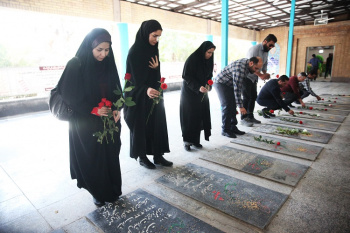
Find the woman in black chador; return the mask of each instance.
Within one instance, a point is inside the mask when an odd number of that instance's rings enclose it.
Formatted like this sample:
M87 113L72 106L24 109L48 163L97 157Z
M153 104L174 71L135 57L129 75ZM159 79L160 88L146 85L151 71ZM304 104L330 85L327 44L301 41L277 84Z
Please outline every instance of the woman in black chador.
M112 109L98 106L102 98L104 98L115 103L119 97L112 92L118 87L120 91L121 88L113 53L111 46L111 36L105 29L97 28L91 31L85 38L79 48L75 56L68 62L58 85L64 100L73 109L74 113L73 117L69 122L70 171L72 179L77 179L77 187L84 188L90 192L96 205L101 206L108 202L113 202L122 194L121 187L122 183L119 160L119 155L121 143L120 139L120 113L112 105ZM106 116L109 111L113 111L113 118L119 130L119 131L114 133L114 143L109 139L108 145L105 139L102 144L97 141L97 137L92 136L96 132L103 131L103 123L100 116Z
M124 111L125 120L130 130L130 156L135 159L139 158L139 164L149 169L156 169L155 165L148 159L146 155L154 155L153 159L155 164L159 164L165 166L172 166L173 163L164 159L163 154L170 152L169 147L166 118L163 99L154 106L152 113L147 121L153 103L153 99L158 97L162 94L158 91L160 86L160 69L158 45L158 40L162 33L162 28L158 21L154 20L149 20L143 22L137 33L135 42L129 51L127 59L127 68L126 72L131 74L131 82L135 87L132 91L126 93L126 97L131 97L136 102L135 106L129 108L125 106Z
M182 76L183 78L183 85L181 90L180 109L180 120L185 150L190 151L191 149L191 144L198 148L202 148L200 141L200 136L201 130L204 130L204 134L205 140L209 140L211 133L210 104L209 104L208 91L212 89L208 82L212 78L214 54L213 54L216 47L211 41L204 41L201 45L194 53L192 53L185 63Z

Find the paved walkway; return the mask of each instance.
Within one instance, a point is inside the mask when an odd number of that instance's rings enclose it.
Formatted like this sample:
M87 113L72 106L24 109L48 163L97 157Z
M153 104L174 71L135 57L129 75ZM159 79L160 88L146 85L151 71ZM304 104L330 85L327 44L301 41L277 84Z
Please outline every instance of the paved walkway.
M215 91L210 93L212 125L212 135L209 142L202 140L203 149L187 152L183 149L179 118L179 91L165 93L166 110L171 153L165 157L174 162L174 167L192 163L289 195L288 199L267 227L262 231L255 227L232 217L156 183L154 180L173 169L159 167L155 170L147 170L128 156L129 148L129 132L124 122L122 129L122 149L120 155L123 184L123 195L141 188L225 232L350 232L350 139L349 132L350 120L348 116L328 144L306 142L315 145L321 145L325 148L315 162L229 143L231 139L221 136L221 120L220 105ZM0 120L0 232L102 232L84 216L96 209L88 192L76 187L76 182L70 179L68 149L68 123L55 120L47 111ZM206 152L225 145L310 166L306 174L296 187L281 184L199 159ZM319 77L319 81L310 83L316 93L350 94L350 83L321 82ZM247 128L239 125L240 129L250 133L253 128ZM263 123L269 121L257 116ZM305 101L315 99L309 96Z

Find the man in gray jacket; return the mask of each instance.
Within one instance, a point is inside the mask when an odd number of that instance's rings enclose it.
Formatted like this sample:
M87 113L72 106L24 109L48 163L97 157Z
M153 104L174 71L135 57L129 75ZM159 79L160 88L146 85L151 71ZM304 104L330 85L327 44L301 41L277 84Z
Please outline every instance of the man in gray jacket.
M252 47L248 51L246 56L247 58L254 57L261 57L263 61L263 65L261 69L253 74L249 74L243 81L243 92L242 90L243 98L243 106L247 111L247 115L241 115L241 124L248 126L252 126L252 123L258 124L262 122L255 119L253 114L255 106L255 102L257 97L257 87L258 77L262 79L262 80L266 80L270 78L270 74L267 73L268 53L271 49L275 47L275 43L277 42L277 38L273 34L269 34L263 41L263 42Z

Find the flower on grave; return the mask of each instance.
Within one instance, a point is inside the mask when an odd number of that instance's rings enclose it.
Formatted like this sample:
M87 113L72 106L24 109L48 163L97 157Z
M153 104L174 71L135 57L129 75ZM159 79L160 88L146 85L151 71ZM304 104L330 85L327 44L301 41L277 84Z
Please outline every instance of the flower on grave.
M324 109L324 111L327 111L327 109Z
M303 124L303 122L301 121L299 121L299 124Z
M213 84L213 80L209 79L207 82L206 86L205 87L209 92L210 88L209 90L210 86L214 85ZM205 95L209 94L208 93L207 91L205 94L204 92L201 102L204 100Z
M324 100L324 98L321 99Z
M151 109L148 115L146 123L147 125L150 115L152 115L153 110L156 104L158 104L163 97L161 94L162 94L163 90L166 90L168 86L167 85L167 84L163 82L165 82L165 78L163 77L158 81L160 84L160 86L158 90L160 94L159 95L158 97L153 98L153 103L151 107Z
M277 144L278 147L280 144L280 142L275 143Z
M298 112L301 114L303 114L303 112Z
M332 107L332 104L329 104L330 107Z
M312 108L314 107L309 107L310 110L314 109Z
M305 129L304 128L302 132L304 133L306 133L309 132Z
M339 98L334 98L337 99Z
M271 109L270 112L271 113L273 114L274 112L275 111Z
M336 103L336 101L333 102Z

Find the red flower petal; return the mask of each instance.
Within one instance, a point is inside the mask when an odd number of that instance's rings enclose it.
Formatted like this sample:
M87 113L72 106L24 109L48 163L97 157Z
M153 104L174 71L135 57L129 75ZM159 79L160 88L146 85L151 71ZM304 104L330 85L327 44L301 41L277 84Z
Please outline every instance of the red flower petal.
M212 79L208 80L208 83L210 86L213 85L213 81L211 80Z
M161 87L162 90L166 90L168 86L166 85L168 84L162 83L160 87Z
M284 92L281 94L285 95L287 93Z
M324 100L324 98L321 99Z
M164 83L166 78L162 77L160 80L161 83Z
M327 109L324 109L324 111L327 111Z
M130 73L126 73L124 79L126 80L130 80L131 78L131 74Z
M275 143L279 146L280 144L280 142Z
M303 124L303 122L301 121L298 122L301 124Z
M98 105L100 108L104 106L105 106L104 102L100 102Z
M104 104L105 103L107 99L106 98L102 98L101 100Z
M303 112L300 112L300 114L303 114Z
M314 107L309 107L310 110L314 109L312 108Z
M279 78L279 75L277 73L276 78Z
M336 101L333 102L336 103Z
M270 110L270 113L274 113L274 110Z

